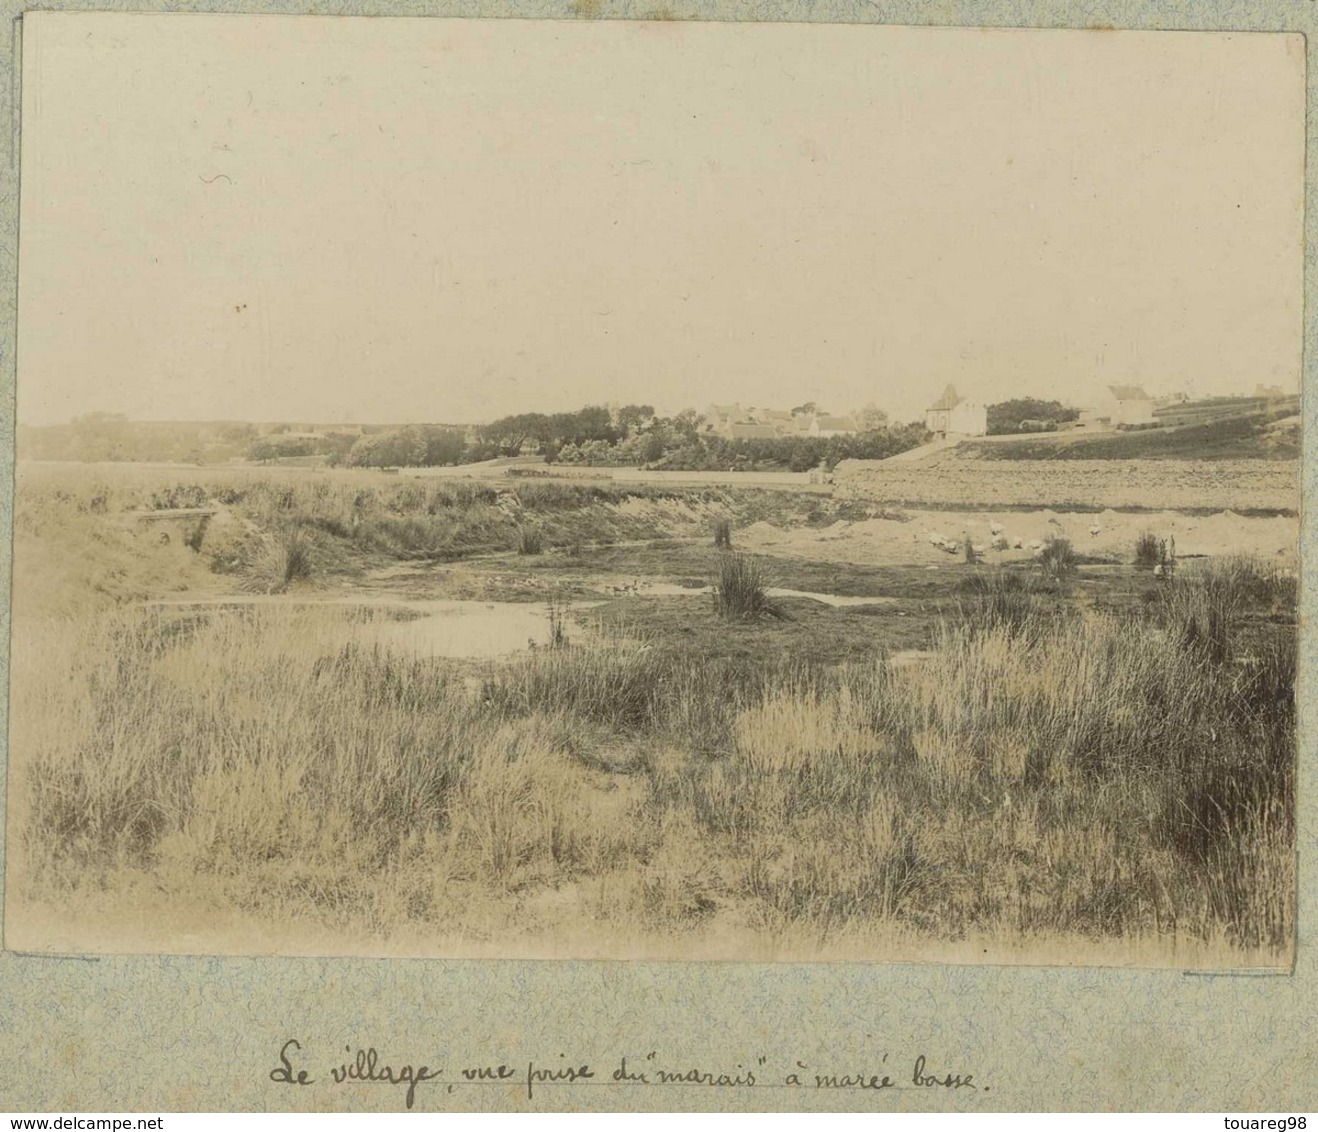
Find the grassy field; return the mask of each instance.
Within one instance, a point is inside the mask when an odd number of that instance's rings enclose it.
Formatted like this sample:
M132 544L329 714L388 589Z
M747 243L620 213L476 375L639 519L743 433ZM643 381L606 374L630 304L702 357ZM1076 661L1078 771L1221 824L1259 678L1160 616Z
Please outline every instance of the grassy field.
M1048 438L998 442L968 442L959 449L967 456L988 460L1097 460L1101 459L1186 460L1297 460L1300 455L1300 426L1293 409L1285 413L1261 412L1174 427L1100 435L1066 434Z
M858 505L787 493L646 490L555 484L384 483L381 477L194 477L181 483L138 470L106 482L61 473L21 481L16 540L8 904L11 945L407 953L896 958L963 954L969 958L1285 964L1293 937L1295 578L1245 558L1182 564L1167 581L1131 564L1087 567L1058 552L1039 564L858 567L739 554L737 528L757 521L823 525ZM379 625L398 611L354 600L368 594L545 604L555 631L510 657L465 659L420 655L381 644ZM875 600L866 606L771 594L769 587ZM150 604L169 595L244 599L224 606ZM148 522L137 513L180 508L214 512ZM693 591L649 596L647 580ZM723 521L732 549L713 546Z
M842 462L835 470L835 483L839 494L899 507L958 508L1073 511L1174 509L1205 514L1229 510L1238 514L1296 516L1299 506L1299 462L1295 459L1123 459L1074 456L1068 459L1008 458L1012 444L982 446L997 449L992 459L978 458L970 446L960 446L915 464L857 461Z

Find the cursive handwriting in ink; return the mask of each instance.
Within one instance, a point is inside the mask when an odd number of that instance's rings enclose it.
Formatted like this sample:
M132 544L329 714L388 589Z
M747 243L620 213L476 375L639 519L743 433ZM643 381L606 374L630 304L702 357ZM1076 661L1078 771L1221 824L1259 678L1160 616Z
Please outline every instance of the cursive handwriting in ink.
M414 1067L409 1064L397 1068L387 1065L379 1066L379 1056L374 1046L366 1049L358 1049L354 1060L331 1069L331 1075L336 1085L351 1081L400 1085L407 1085L406 1106L409 1110L413 1107L417 1085L436 1079L441 1075L442 1069L434 1070L424 1065ZM351 1047L344 1047L347 1052L352 1053Z
M288 1057L290 1047L300 1052L301 1046L296 1039L289 1039L281 1048L279 1055L281 1066L270 1071L269 1079L277 1083L293 1084L303 1086L308 1086L314 1084L314 1079L309 1077L306 1070L298 1070L295 1076L293 1067Z
M718 1087L747 1087L756 1085L756 1078L753 1071L746 1070L742 1064L737 1064L738 1073L721 1073L698 1067L678 1070L666 1069L650 1065L643 1071L628 1068L627 1057L622 1058L610 1077L614 1083L646 1084L694 1084ZM652 1052L646 1058L647 1063L652 1062L657 1055ZM766 1059L760 1058L761 1065Z
M862 1072L854 1074L815 1074L814 1079L816 1089L865 1089L877 1091L897 1087L888 1075L869 1074Z
M557 1069L537 1068L533 1062L529 1062L526 1079L527 1097L532 1099L534 1083L571 1083L581 1080L587 1080L594 1077L596 1073L585 1063L579 1067L565 1066Z
M814 1088L822 1090L827 1089L858 1089L879 1091L898 1087L889 1075L862 1069L854 1073L813 1073ZM802 1076L810 1068L805 1062L797 1061L795 1067L797 1071L788 1075L785 1080L786 1085L803 1087ZM881 1054L880 1061L886 1063L889 1055L885 1052Z
M684 1071L675 1071L660 1069L654 1070L657 1083L697 1084L720 1087L744 1087L754 1086L756 1082L755 1074L751 1071L735 1074L719 1073L694 1067ZM743 1069L739 1064L738 1069Z
M913 1084L919 1087L940 1087L952 1089L967 1087L977 1089L973 1082L973 1074L966 1074L962 1075L949 1073L941 1077L933 1073L925 1073L926 1059L924 1055L919 1055L916 1060L913 1075Z
M462 1069L461 1074L464 1079L468 1081L505 1080L513 1078L516 1074L512 1067L501 1064L496 1067L485 1066L481 1067L470 1067Z
M641 1056L619 1056L601 1078L589 1061L559 1052L556 1062L501 1060L510 1050L463 1060L454 1077L441 1084L441 1092L451 1095L462 1087L524 1083L527 1101L534 1100L537 1085L640 1085L656 1087L700 1086L718 1088L753 1088L760 1084L799 1090L879 1092L939 1089L990 1093L981 1076L930 1062L923 1052L911 1061L880 1049L847 1054L845 1062L821 1065L790 1058L780 1067L765 1055L748 1058L732 1067L669 1060L653 1050ZM343 1046L348 1056L319 1079L327 1086L360 1083L393 1085L405 1089L406 1109L413 1110L418 1086L443 1079L444 1070L416 1062L386 1064L375 1047ZM278 1049L278 1065L266 1073L271 1082L292 1086L311 1086L317 1082L302 1065L308 1059L307 1051L298 1039L288 1039ZM911 1068L909 1078L893 1066L899 1061Z

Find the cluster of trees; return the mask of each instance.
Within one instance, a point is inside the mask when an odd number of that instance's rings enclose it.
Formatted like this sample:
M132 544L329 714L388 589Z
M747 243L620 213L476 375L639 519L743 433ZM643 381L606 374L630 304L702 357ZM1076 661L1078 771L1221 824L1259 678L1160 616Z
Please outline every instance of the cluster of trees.
M876 410L865 417L860 434L826 438L803 435L732 441L706 430L704 419L694 409L659 417L651 405L631 404L612 411L604 406L587 406L574 412L514 414L470 430L436 424L347 431L293 432L289 426L264 427L237 423L135 422L114 414L88 414L69 425L21 429L20 452L31 459L216 462L245 457L256 462L318 462L351 467L412 467L468 464L498 457L538 454L552 462L591 466L643 466L675 470L808 470L850 458L883 459L927 440L921 425L888 426L885 415Z
M830 468L843 458L884 458L923 442L928 438L922 426L876 427L855 435L827 438L803 436L731 441L703 430L704 419L692 409L660 417L650 405L634 404L612 411L603 406L588 406L577 411L551 414L527 413L508 416L469 431L439 426L408 426L358 436L347 451L331 456L331 462L364 467L456 465L500 457L539 454L551 462L580 466L613 467L642 466L673 470L809 470L822 465Z
M1078 410L1064 406L1058 401L1046 401L1029 398L1019 398L987 406L987 431L989 435L1002 435L1033 431L1054 431L1059 424L1078 419Z
M589 406L575 412L549 414L525 413L507 416L472 430L430 425L409 426L363 434L333 462L365 467L454 465L528 454L542 454L553 461L564 448L577 452L589 446L610 450L635 438L656 421L652 406L628 405L614 413L604 406Z
M248 458L258 462L305 457L320 454L317 442L307 438L287 437L275 435L256 440L248 449Z
M608 466L642 465L669 470L722 471L787 470L803 472L822 466L831 470L841 459L883 459L928 441L929 435L921 423L875 429L851 435L831 437L790 436L732 441L716 434L695 432L684 434L668 429L643 433L636 444L629 440L610 447L595 442L578 448L566 447L557 454L558 462Z
M422 426L406 426L401 428L364 434L355 438L348 450L330 455L330 463L356 467L444 466L472 462L489 457L495 453L477 450L468 445L466 434L460 429L426 425Z
M526 413L502 418L478 429L481 440L495 447L500 455L512 456L533 450L554 459L560 450L570 445L578 448L594 443L612 446L629 439L656 424L655 410L651 405L625 405L614 413L604 406L588 406L576 411L552 414Z

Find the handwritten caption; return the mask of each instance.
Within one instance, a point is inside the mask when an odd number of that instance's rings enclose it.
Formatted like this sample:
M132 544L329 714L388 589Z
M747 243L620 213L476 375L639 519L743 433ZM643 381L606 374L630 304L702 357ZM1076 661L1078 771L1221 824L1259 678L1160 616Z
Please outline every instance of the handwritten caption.
M562 1085L659 1086L699 1086L722 1089L741 1089L771 1087L808 1090L852 1090L874 1092L903 1089L947 1092L990 1091L970 1073L934 1065L924 1053L890 1067L888 1052L875 1053L873 1065L849 1065L840 1071L796 1060L784 1071L762 1056L731 1067L666 1063L656 1050L637 1057L624 1055L597 1068L595 1063L559 1054L557 1061L515 1060L460 1065L450 1073L414 1058L390 1062L373 1047L346 1047L330 1066L313 1068L310 1055L298 1039L287 1039L278 1051L278 1064L267 1073L274 1084L297 1087L328 1087L369 1084L397 1087L408 1110L413 1108L419 1086L434 1086L450 1093L464 1085L502 1085L524 1091L528 1101L534 1099L537 1087Z

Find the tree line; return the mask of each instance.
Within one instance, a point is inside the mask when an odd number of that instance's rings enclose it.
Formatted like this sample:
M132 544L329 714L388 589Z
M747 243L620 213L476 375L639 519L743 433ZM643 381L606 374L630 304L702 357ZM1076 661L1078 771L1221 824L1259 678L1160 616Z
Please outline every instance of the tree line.
M861 432L828 438L803 435L731 440L707 430L705 419L693 409L662 417L651 405L636 403L615 410L597 404L569 412L512 414L480 426L422 425L295 433L287 426L268 427L242 423L137 422L111 413L90 413L67 425L20 429L19 452L26 458L79 460L221 462L237 458L263 463L302 462L351 467L413 467L458 465L537 453L551 462L580 466L636 466L675 470L810 470L849 458L883 459L924 442L929 437L921 424L890 425L878 410L860 413ZM1078 414L1060 403L1020 398L987 407L989 434L1050 429Z
M375 467L456 465L494 458L536 454L553 463L577 466L616 467L638 466L672 470L777 470L806 471L822 466L829 468L846 458L881 459L922 443L929 437L922 425L881 426L851 435L831 437L789 436L734 441L703 429L704 419L691 408L670 416L658 416L652 406L635 403L612 412L604 406L589 406L575 412L548 414L526 413L507 416L467 432L435 426L409 426L360 437L338 461L347 466Z

